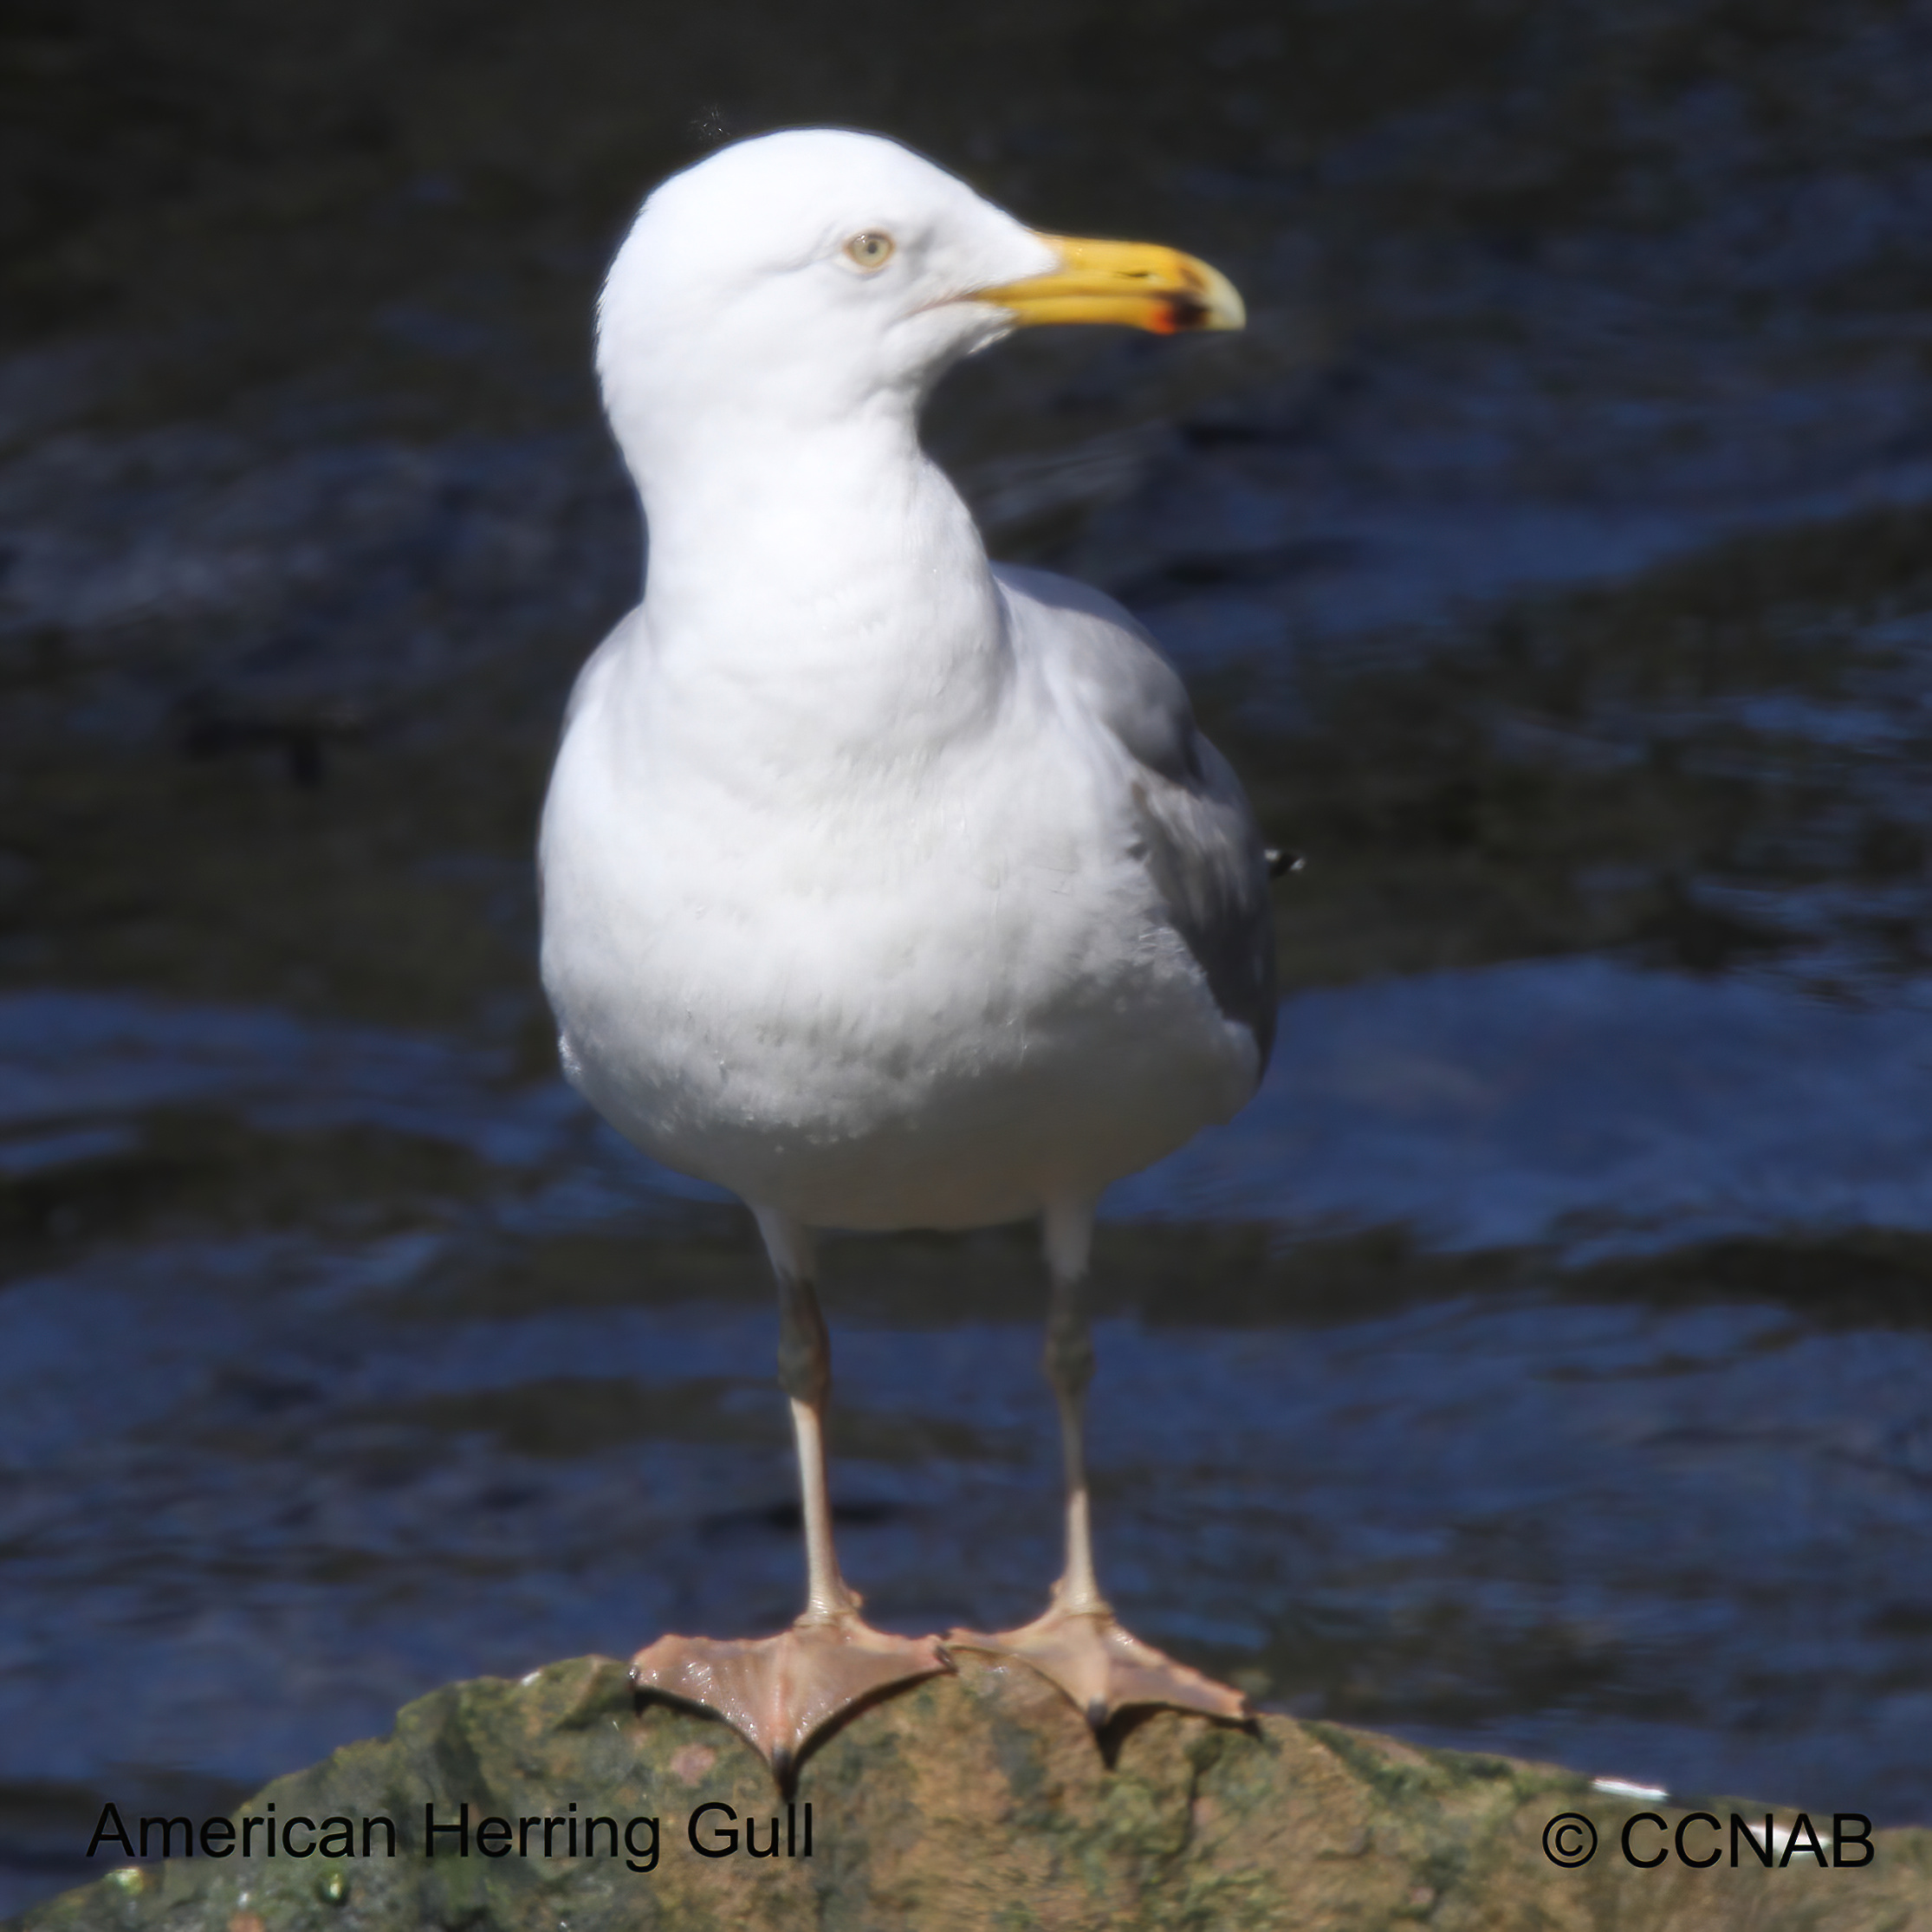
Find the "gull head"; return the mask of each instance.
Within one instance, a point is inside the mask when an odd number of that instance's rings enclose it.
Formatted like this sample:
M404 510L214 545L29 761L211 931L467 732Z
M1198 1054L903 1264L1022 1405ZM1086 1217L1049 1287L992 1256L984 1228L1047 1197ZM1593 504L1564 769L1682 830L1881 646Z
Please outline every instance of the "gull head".
M729 146L663 184L648 198L614 259L599 304L597 366L613 425L632 462L700 424L711 434L734 420L768 434L852 418L880 409L911 412L950 364L1020 327L1051 322L1117 322L1161 332L1242 326L1241 299L1216 271L1171 248L1086 241L1036 233L933 164L885 138L840 130L796 130Z

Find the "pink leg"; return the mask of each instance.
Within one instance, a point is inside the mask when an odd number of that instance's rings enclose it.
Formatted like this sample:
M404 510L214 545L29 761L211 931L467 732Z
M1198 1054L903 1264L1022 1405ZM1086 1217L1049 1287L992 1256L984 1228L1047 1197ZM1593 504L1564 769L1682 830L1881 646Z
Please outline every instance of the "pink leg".
M859 1616L861 1599L841 1579L833 1547L822 1430L830 1388L828 1337L809 1274L809 1251L802 1229L777 1216L759 1216L779 1280L781 1304L780 1382L789 1399L799 1468L807 1562L807 1607L790 1630L759 1641L664 1636L636 1655L632 1675L636 1684L716 1711L764 1756L783 1785L812 1736L843 1712L892 1686L950 1669L936 1637L903 1638L872 1629Z
M1246 1713L1242 1695L1143 1643L1119 1625L1098 1586L1092 1559L1089 1500L1084 1449L1084 1409L1093 1365L1089 1326L1081 1300L1091 1235L1091 1208L1048 1214L1046 1231L1051 1282L1045 1363L1059 1410L1066 1488L1066 1561L1044 1616L1017 1630L992 1636L956 1630L948 1634L948 1645L1022 1660L1048 1677L1079 1708L1097 1731L1121 1708L1138 1704L1165 1705L1237 1720Z

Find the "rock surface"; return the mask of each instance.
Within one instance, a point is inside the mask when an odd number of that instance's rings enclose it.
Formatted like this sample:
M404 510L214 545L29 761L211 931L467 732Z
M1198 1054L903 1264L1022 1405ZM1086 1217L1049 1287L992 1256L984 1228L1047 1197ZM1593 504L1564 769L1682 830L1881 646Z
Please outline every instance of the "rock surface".
M1172 1712L1126 1713L1099 1747L1075 1711L1032 1673L963 1659L960 1676L931 1680L859 1713L806 1759L790 1812L762 1762L725 1727L700 1715L634 1698L621 1664L593 1656L553 1664L518 1684L490 1678L446 1687L406 1707L388 1738L350 1745L315 1767L278 1780L235 1814L254 1856L194 1854L140 1870L111 1838L94 1854L120 1868L14 1921L25 1932L598 1932L615 1927L882 1929L1373 1928L1410 1923L1488 1929L1932 1928L1932 1831L1882 1831L1867 1864L1821 1870L1803 1844L1786 1864L1631 1866L1618 1847L1626 1819L1648 1809L1676 1827L1682 1810L1602 1793L1576 1773L1501 1759L1422 1750L1370 1734L1267 1716L1248 1730ZM1599 1844L1587 1864L1564 1870L1544 1853L1545 1826L1566 1812L1591 1820ZM1670 1832L1648 1821L1634 1828L1639 1854L1669 1845ZM468 1849L449 1831L425 1857L425 1825L462 1826L467 1804ZM1762 1833L1763 1808L1709 1800L1710 1813L1743 1812ZM1688 1847L1696 1856L1723 1836L1695 1822ZM397 1856L385 1857L385 1829L363 1821L386 1816L397 1826ZM270 1812L286 1835L275 1857L264 1854ZM570 1830L600 1818L593 1856ZM1832 1821L1815 1819L1827 1859Z

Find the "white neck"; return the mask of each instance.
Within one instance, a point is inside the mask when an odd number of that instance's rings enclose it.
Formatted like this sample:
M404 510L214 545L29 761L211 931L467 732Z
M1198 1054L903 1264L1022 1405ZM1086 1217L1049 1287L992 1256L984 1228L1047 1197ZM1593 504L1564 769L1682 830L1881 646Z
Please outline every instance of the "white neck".
M621 435L647 519L650 545L642 632L660 672L697 696L725 679L745 731L849 763L902 761L967 731L996 703L1009 664L1002 611L978 532L956 490L919 448L911 399L891 394L837 418L787 419L705 412L703 435Z

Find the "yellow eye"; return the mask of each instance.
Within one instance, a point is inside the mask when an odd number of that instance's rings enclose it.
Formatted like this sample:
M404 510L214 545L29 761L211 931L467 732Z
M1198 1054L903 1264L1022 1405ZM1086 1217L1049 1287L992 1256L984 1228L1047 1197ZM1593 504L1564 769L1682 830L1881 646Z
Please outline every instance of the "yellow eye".
M890 236L877 231L866 231L855 236L846 244L844 254L857 266L869 273L883 267L895 251L895 243Z

